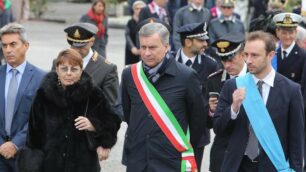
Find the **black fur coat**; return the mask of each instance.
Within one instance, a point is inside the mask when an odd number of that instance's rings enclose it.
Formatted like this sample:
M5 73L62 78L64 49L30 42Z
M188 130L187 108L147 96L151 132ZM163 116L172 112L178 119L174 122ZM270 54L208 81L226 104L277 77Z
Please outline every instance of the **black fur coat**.
M50 72L43 81L41 86L38 91L32 106L30 115L29 126L26 145L27 148L22 150L19 154L17 160L19 171L36 171L30 168L39 168L39 161L33 155L37 150L41 150L43 154L43 158L41 166L42 170L36 170L43 172L100 172L100 167L96 151L89 150L86 138L85 131L80 131L74 127L76 117L84 115L87 102L89 99L88 111L87 116L97 131L94 135L100 145L105 148L111 148L116 142L117 136L117 132L120 127L120 120L115 114L111 112L110 107L103 93L98 87L94 86L89 75L83 72L80 81L64 89L58 82L58 78L56 72Z

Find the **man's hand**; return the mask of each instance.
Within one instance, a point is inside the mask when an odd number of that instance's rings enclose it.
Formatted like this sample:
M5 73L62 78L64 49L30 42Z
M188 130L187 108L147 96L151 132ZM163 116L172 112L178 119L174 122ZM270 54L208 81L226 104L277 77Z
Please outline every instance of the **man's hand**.
M232 98L233 96L233 100L232 107L234 112L237 113L238 113L244 99L245 99L245 95L246 93L245 88L240 88L236 89L233 93Z
M106 160L108 157L111 150L112 149L106 148L104 148L100 146L97 148L97 152L99 160L99 161Z
M216 109L218 101L218 98L216 97L209 97L209 104L210 112L214 113Z
M16 146L10 141L3 143L0 147L0 153L5 159L9 159L14 157L16 155L17 151Z

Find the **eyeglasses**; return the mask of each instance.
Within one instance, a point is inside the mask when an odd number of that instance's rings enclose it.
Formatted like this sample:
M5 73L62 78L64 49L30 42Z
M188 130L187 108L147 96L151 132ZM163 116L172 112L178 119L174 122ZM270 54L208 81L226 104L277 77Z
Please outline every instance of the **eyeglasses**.
M81 72L81 68L79 67L70 67L64 66L60 66L59 67L58 66L59 72L64 73L68 73L69 71L74 74L79 73Z

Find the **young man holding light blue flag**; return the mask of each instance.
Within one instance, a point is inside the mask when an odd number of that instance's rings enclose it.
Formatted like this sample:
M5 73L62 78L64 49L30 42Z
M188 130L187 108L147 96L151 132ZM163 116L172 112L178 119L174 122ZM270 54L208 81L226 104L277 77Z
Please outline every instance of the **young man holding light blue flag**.
M224 135L230 135L228 146L224 156L224 160L221 169L222 172L256 172L260 171L279 172L289 172L294 171L299 172L303 172L304 136L304 112L303 101L299 85L290 80L278 73L272 68L271 61L274 54L275 45L273 36L267 33L260 31L249 33L244 49L245 57L249 72L244 76L229 80L225 83L220 96L216 112L214 116L214 129L217 134Z

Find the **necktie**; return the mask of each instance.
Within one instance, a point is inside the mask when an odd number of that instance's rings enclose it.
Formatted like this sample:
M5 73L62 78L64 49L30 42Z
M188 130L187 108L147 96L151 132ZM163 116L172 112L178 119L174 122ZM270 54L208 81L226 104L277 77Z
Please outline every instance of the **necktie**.
M17 76L18 72L16 69L12 69L11 71L12 75L9 85L7 96L7 103L5 115L5 127L8 137L11 133L11 125L14 113L14 110L16 99L18 87Z
M190 67L192 65L192 61L190 59L188 60L187 60L186 64L185 62L186 66Z
M283 59L287 58L287 52L285 51L283 51Z
M258 156L259 152L258 145L258 141L254 132L250 124L250 129L248 142L245 153L251 160L253 160ZM262 97L262 86L264 82L261 80L260 79L257 83L258 89L259 92Z

